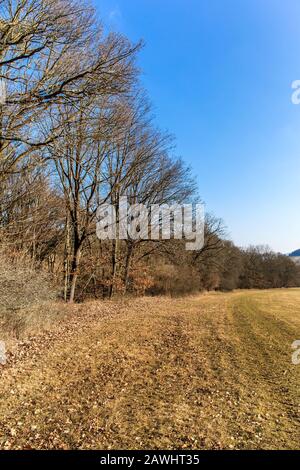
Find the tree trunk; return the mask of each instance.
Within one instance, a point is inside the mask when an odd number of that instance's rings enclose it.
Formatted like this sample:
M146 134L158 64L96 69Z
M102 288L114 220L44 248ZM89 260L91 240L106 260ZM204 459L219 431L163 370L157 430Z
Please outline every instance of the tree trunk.
M111 299L114 293L115 283L115 282L118 266L118 250L119 248L118 243L118 239L114 240L113 239L113 243L112 262L112 277L109 296Z
M128 287L129 275L131 260L133 252L133 248L134 248L132 243L130 243L128 244L126 260L125 264L124 283L124 294L126 294Z
M80 262L81 252L80 246L79 248L78 246L74 252L74 254L72 262L70 280L70 288L69 303L73 303L75 298L75 292L78 276L78 270Z
M67 303L69 287L70 275L70 265L69 267L70 259L70 253L71 249L70 244L70 228L69 215L68 213L66 219L65 236L65 240L64 261L64 299Z

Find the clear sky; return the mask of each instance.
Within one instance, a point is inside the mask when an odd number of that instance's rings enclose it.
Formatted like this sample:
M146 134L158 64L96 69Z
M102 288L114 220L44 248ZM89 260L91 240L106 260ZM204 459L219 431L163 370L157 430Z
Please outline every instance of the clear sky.
M201 198L206 202L207 210L224 219L233 242L243 246L250 244L269 244L275 251L289 252L300 247L300 106L293 105L291 83L300 78L300 0L93 0L102 19L109 29L123 32L132 40L144 39L146 46L140 55L139 64L143 71L142 80L154 105L157 122L162 129L167 129L177 137L177 154L192 166L197 176Z

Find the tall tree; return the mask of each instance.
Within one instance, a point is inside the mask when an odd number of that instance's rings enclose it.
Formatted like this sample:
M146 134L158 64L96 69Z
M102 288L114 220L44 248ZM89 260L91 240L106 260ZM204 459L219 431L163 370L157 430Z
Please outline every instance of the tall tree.
M63 103L76 104L85 97L117 93L127 90L128 82L135 77L132 65L134 54L140 45L133 46L124 38L115 34L104 37L102 28L97 22L93 11L84 1L70 0L0 0L0 79L5 82L7 90L7 99L0 109L0 175L18 171L18 163L26 158L34 150L51 142L60 135L59 121L46 134L44 122L50 112L55 113L57 107Z

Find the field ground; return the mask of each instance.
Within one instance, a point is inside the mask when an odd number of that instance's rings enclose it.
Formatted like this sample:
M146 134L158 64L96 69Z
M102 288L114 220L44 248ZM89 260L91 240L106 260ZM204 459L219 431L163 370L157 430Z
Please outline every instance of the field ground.
M87 303L77 308L76 315L59 325L56 331L38 335L21 343L18 350L1 371L0 392L0 448L89 449L257 449L300 449L300 366L291 365L292 342L300 338L300 289L283 290L240 292L229 294L210 294L182 299L148 298L107 303Z

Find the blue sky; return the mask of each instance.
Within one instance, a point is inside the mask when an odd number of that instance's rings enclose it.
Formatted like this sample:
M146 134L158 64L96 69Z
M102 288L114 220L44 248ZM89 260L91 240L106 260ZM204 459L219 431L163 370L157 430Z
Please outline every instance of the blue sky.
M206 202L207 210L222 218L228 228L229 235L237 245L268 244L276 251L289 252L300 247L300 106L293 105L291 83L300 78L300 0L191 0L94 0L99 15L108 29L123 32L132 40L144 39L145 47L140 55L139 64L143 72L142 81L153 103L158 125L177 136L177 154L191 165L197 177L201 197Z

